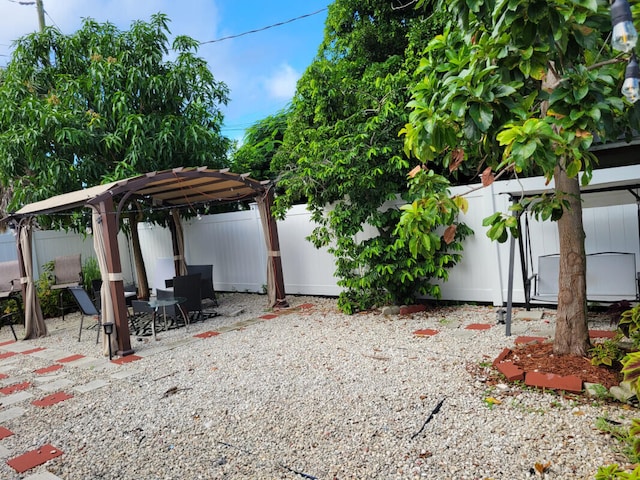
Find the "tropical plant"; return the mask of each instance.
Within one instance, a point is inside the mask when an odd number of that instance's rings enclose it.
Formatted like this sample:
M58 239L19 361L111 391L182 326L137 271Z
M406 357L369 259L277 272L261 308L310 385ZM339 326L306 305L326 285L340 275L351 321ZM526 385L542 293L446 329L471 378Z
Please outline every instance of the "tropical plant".
M93 286L92 284L93 280L97 280L101 279L101 274L99 266L96 257L87 257L83 263L82 269L82 273L83 283L84 289L90 292L93 291Z
M228 88L216 80L203 59L195 56L200 43L188 36L178 36L169 44L169 20L165 14L155 14L149 22L134 21L129 31L121 31L110 23L101 24L87 17L77 32L66 36L54 26L19 39L0 81L0 186L11 195L5 204L7 211L14 211L25 204L59 194L147 172L178 167L203 166L221 168L227 165L226 153L230 142L220 134L223 117L219 105L227 103ZM88 220L86 210L66 215L39 217L42 227L84 229ZM139 284L143 292L147 290L147 280L139 244L134 241L133 247ZM131 210L144 215L141 219L166 224L167 217L148 210L139 212L134 204Z
M612 25L607 4L593 0L538 0L508 1L448 0L436 2L436 8L448 10L454 18L443 31L429 42L417 72L419 79L413 87L409 121L402 131L406 153L436 170L446 167L450 170L478 174L483 186L487 186L502 176L517 178L527 175L542 175L554 183L554 193L520 200L513 208L515 215L527 208L542 220L557 221L560 243L560 286L554 347L554 353L586 356L590 346L587 323L586 268L580 186L589 183L596 158L590 148L596 140L605 142L629 135L639 124L637 111L624 102L619 93L626 59L615 55L606 41ZM506 241L509 232L518 234L512 214L500 213L487 219L488 233L493 240ZM430 11L434 2L418 0L418 7ZM402 215L414 215L408 209Z
M595 343L589 351L592 365L604 365L610 367L612 367L620 362L625 355L624 351L619 346L617 341L607 339L601 342Z
M409 241L397 245L394 233L400 217L399 196L406 195L407 162L402 156L402 143L397 133L407 119L408 86L415 82L412 77L419 55L428 40L442 29L442 13L437 11L425 13L414 9L409 3L401 7L384 0L337 0L329 6L324 39L316 58L298 82L283 140L274 157L270 170L278 173L279 194L276 199L277 210L282 217L294 202L305 201L317 226L308 239L317 247L327 247L335 258L337 282L343 289L339 299L340 308L347 313L386 304L414 302L418 291L438 291L426 285L447 276L438 275L455 263L446 259L447 242L437 242L443 249L429 249L440 257L425 261L410 254ZM434 221L434 237L444 218L457 218L448 212Z

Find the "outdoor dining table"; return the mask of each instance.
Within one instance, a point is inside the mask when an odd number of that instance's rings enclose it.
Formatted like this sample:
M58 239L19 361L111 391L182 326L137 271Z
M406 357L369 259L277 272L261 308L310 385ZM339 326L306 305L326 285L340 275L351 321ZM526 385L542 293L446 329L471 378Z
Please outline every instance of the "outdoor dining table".
M185 313L180 304L185 302L187 298L178 296L179 297L170 297L158 299L159 298L151 298L145 302L153 309L151 324L152 334L155 341L156 339L155 322L159 308L162 308L165 330L167 330L167 324L166 307L172 306L176 305L180 311L184 318L186 318Z

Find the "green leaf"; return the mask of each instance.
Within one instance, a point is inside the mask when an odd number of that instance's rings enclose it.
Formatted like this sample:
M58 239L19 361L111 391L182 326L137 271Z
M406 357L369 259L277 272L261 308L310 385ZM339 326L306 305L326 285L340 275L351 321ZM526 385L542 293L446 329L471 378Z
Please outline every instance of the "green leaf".
M490 108L483 104L473 103L469 109L469 113L479 130L483 132L487 131L491 125L493 118L493 112Z

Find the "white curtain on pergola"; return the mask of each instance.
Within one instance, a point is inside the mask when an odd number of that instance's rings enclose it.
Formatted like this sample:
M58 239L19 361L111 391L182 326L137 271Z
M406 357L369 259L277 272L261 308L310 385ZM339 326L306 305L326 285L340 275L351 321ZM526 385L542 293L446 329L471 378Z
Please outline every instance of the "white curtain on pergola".
M269 214L265 197L261 196L256 198L260 218L264 234L267 252L267 290L268 304L272 306L277 304L277 295L275 283L275 270L274 257L280 255L279 251L275 252L271 250L271 246L269 240Z
M20 278L21 284L25 287L23 290L24 295L23 300L24 305L25 327L24 339L36 338L46 336L48 332L37 295L33 275L32 248L32 224L31 219L23 219L19 225L19 250L22 256L22 260L24 267L24 276Z
M101 298L101 324L110 323L115 323L114 303L111 295L110 282L110 276L108 271L106 250L105 246L102 222L102 218L96 207L92 206L92 225L94 244L94 249L101 274L102 282L100 294ZM112 336L103 335L103 355L109 355L109 337L111 340L111 351L116 351L118 347L117 336L117 330L114 328Z

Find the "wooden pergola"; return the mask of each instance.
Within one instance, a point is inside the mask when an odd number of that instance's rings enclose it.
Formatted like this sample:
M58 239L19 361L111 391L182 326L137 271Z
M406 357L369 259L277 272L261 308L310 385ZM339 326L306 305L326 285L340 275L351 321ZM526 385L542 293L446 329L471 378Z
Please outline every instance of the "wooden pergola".
M9 217L17 221L19 238L30 238L30 219L35 216L50 214L80 207L90 207L94 213L94 223L100 223L107 270L102 272L103 279L107 279L108 287L102 293L108 292L114 312L105 312L103 303L103 322L112 315L116 330L117 354L121 356L132 354L119 249L117 239L121 213L129 202L136 199L156 208L192 208L199 205L253 200L257 202L263 226L267 248L268 295L271 306L287 306L281 262L277 224L271 213L273 201L273 183L269 181L262 182L224 170L201 168L179 168L149 173L60 195L27 205L14 213ZM39 304L36 297L32 302L27 301L29 289L34 292L30 254L26 257L24 250L30 241L18 241L23 297L25 301L25 329L30 333L29 322L43 322ZM45 324L33 331L46 331Z

